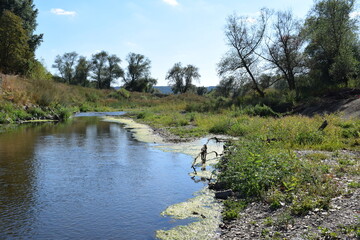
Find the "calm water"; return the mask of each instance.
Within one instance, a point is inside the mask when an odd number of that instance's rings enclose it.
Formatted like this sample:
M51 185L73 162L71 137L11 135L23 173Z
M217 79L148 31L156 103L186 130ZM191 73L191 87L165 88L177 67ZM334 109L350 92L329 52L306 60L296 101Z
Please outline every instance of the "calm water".
M134 140L129 132L119 124L104 122L94 117L80 117L69 123L59 124L46 124L28 127L22 127L13 132L0 134L0 239L143 239L155 239L155 230L172 228L182 222L179 222L159 215L167 206L190 199L193 193L203 187L202 183L195 184L188 175L193 158L184 154L162 152L151 145Z

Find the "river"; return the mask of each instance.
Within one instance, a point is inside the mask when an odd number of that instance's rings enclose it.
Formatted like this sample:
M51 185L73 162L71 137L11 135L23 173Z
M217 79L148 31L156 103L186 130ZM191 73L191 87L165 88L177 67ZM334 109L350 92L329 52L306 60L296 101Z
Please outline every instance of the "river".
M174 220L169 217L164 217L159 214L170 205L184 201L192 197L193 193L204 187L203 183L195 183L188 174L191 170L192 157L181 153L165 152L151 144L138 141L120 123L106 122L89 114L85 117L78 117L68 122L55 124L51 123L23 126L12 131L0 134L0 239L155 239L155 231L161 229L169 229L189 221Z

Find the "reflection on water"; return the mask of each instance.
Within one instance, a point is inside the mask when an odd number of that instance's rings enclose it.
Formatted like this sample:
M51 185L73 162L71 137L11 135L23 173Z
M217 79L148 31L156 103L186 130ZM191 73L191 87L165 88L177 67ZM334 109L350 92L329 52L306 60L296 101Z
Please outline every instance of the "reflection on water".
M200 189L202 184L196 184L187 176L192 159L187 155L164 152L144 143L132 139L131 134L115 123L103 122L96 118L78 118L71 122L60 124L48 124L21 128L13 132L0 134L0 238L64 239L68 238L83 239L154 239L154 230L171 228L178 223L168 218L161 217L160 213L168 206L191 198L192 193Z

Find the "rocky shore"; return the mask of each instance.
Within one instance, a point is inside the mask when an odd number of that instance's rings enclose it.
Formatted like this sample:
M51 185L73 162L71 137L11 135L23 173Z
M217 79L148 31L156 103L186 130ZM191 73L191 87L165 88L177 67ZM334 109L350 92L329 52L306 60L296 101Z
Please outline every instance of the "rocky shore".
M304 216L295 217L289 214L287 206L274 211L270 210L269 206L265 203L258 202L250 204L239 214L239 218L235 220L223 222L220 226L221 230L221 235L220 239L292 239L296 240L309 239L327 239L331 240L340 239L360 239L360 187L359 189L360 178L359 174L352 175L344 174L344 176L333 178L337 183L338 187L341 191L340 195L332 199L330 203L330 209L326 210L315 209ZM360 162L360 152L341 151L342 155L355 161L354 169ZM339 159L332 158L330 152L321 152L329 156L329 158L322 160L333 166L337 166ZM297 153L300 158L305 155L316 151L298 151Z

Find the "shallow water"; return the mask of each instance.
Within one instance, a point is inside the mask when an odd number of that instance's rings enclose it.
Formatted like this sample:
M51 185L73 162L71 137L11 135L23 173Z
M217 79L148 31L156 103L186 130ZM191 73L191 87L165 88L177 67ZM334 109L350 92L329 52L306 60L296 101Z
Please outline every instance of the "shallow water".
M192 194L204 187L203 183L194 183L188 174L191 170L192 157L184 154L163 151L150 144L137 141L119 123L105 122L95 117L80 117L68 123L58 124L45 124L22 127L9 133L0 133L0 239L155 239L155 230L168 229L187 222L161 216L160 213L170 205L184 201L192 197Z

